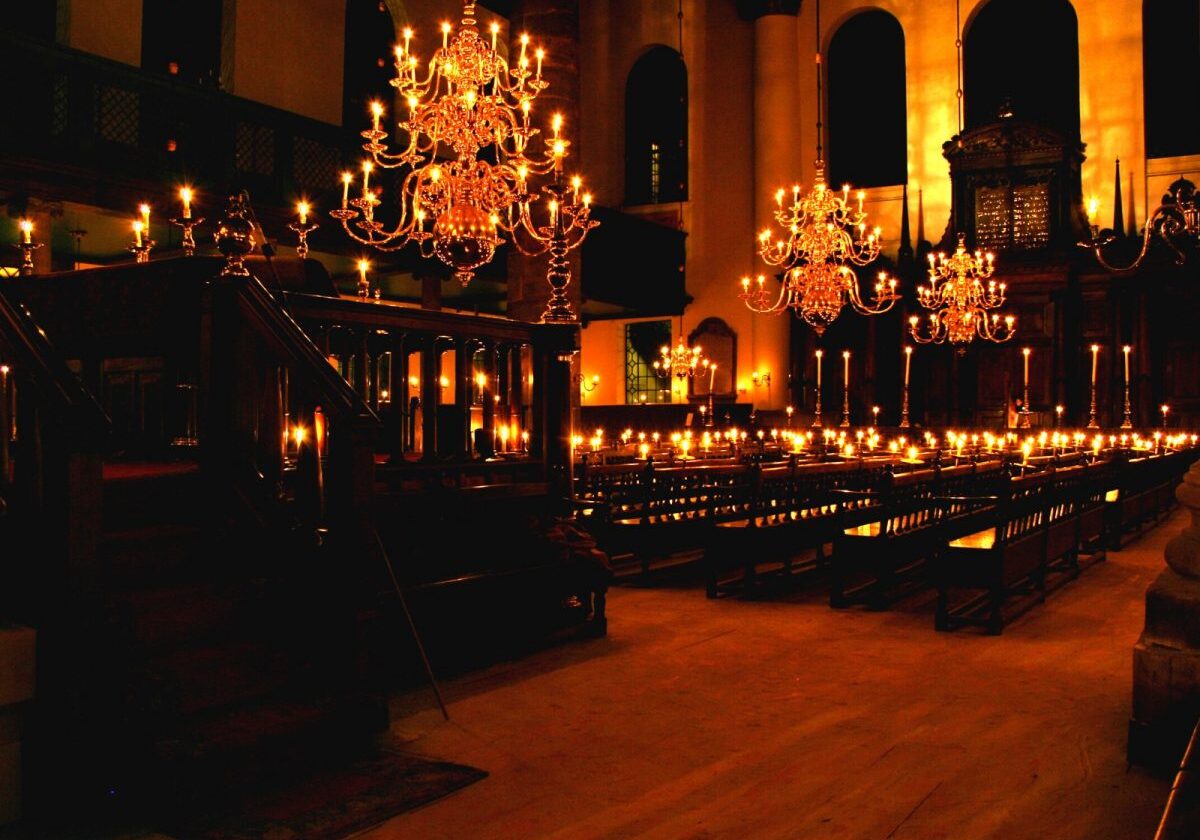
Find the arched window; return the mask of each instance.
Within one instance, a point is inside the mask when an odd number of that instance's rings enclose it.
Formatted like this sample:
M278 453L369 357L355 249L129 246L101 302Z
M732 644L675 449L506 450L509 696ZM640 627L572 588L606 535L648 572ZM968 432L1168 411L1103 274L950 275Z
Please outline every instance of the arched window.
M1017 118L1056 129L1069 140L1078 140L1080 135L1078 28L1074 9L1067 0L990 0L969 24L964 40L965 127L972 128L994 122L1002 111L1010 111Z
M395 91L388 82L394 76L393 49L396 41L394 21L385 0L348 0L346 7L344 55L343 126L358 131L368 119L368 104L377 99L390 106Z
M656 46L638 60L630 72L626 87L626 178L625 201L626 205L666 203L687 200L687 71L681 55L669 47Z
M828 47L828 150L830 183L836 186L845 183L866 187L904 184L907 179L907 129L905 47L903 30L898 20L885 10L871 10L853 16L836 31Z
M143 0L141 61L143 69L151 72L171 75L189 83L216 86L220 78L222 27L222 0L200 0L187 4L185 31L181 32L181 8L179 0Z
M1195 69L1200 63L1200 2L1192 0L1143 0L1143 19L1144 112L1146 157L1167 157L1200 153L1200 89L1194 82Z

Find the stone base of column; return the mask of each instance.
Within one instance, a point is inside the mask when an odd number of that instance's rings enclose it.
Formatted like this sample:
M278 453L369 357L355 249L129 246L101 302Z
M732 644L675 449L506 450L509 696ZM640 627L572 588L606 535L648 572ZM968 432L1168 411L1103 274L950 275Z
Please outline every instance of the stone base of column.
M1128 745L1128 759L1132 763L1168 771L1176 769L1200 714L1200 463L1193 466L1176 492L1181 503L1192 510L1193 524L1168 542L1165 553L1168 566L1147 590L1144 630L1133 651L1133 699Z

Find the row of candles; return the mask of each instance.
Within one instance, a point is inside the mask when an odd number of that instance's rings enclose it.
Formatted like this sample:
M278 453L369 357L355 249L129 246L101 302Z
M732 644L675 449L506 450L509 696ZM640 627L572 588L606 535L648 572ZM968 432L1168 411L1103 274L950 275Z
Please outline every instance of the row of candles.
M624 452L634 447L643 460L655 453L669 453L679 460L693 460L697 455L738 454L745 447L764 449L768 444L782 452L794 454L833 454L845 457L860 457L872 454L902 455L906 463L925 463L921 453L945 451L959 457L995 454L1021 454L1025 460L1034 454L1063 454L1073 451L1090 451L1095 454L1114 449L1148 452L1197 446L1200 436L1193 433L1164 434L1161 430L1145 436L1139 433L1089 433L1081 430L1021 436L1014 432L964 432L946 430L944 444L931 430L912 438L900 435L886 441L875 427L860 428L851 434L844 430L794 432L787 429L756 430L753 435L747 430L734 427L726 431L694 433L690 429L669 434L637 432L628 427L617 438L606 438L604 429L598 427L587 441L581 434L571 438L574 453Z

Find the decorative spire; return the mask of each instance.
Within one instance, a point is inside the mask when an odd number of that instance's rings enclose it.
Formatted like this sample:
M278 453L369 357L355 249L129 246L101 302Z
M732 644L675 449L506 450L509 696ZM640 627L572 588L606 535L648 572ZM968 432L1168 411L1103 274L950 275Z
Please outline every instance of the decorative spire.
M926 240L923 211L923 188L918 186L918 205L917 214L918 218L917 225L917 241L918 247Z
M914 254L910 231L909 207L907 187L907 182L903 185L902 202L902 213L900 239L900 244L898 254L899 261L904 265L913 259Z
M1118 236L1123 236L1125 227L1123 214L1120 163L1119 156L1116 160L1115 171L1114 204L1112 230Z
M1134 200L1135 198L1134 194L1133 171L1131 170L1128 174L1129 179L1128 202L1128 236L1135 239L1138 235L1136 223L1136 213Z

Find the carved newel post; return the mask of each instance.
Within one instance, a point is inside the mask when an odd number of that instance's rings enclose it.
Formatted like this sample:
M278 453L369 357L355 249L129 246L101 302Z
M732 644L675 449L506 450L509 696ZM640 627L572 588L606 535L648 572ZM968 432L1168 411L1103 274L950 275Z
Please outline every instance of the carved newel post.
M1194 464L1175 493L1180 503L1191 511L1191 523L1167 544L1165 551L1167 567L1147 590L1144 630L1134 649L1133 686L1133 706L1128 747L1130 762L1171 769L1176 767L1200 713L1200 463Z

